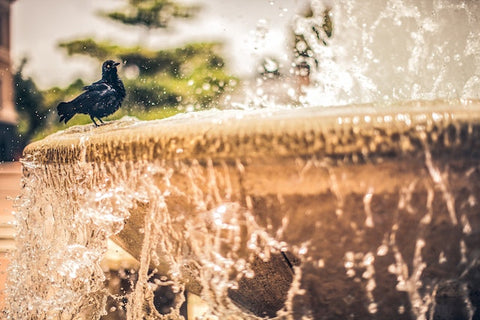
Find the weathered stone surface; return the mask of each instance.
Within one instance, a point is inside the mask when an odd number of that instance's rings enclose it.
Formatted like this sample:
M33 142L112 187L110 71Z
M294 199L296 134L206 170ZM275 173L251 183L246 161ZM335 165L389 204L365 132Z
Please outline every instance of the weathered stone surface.
M475 148L479 134L480 104L476 101L454 101L414 102L386 106L364 105L329 108L314 108L246 111L236 110L216 110L180 115L166 119L142 122L131 119L115 122L96 128L92 126L77 126L50 136L40 141L30 144L25 150L25 154L41 162L69 163L80 160L90 162L166 159L229 160L243 158L284 157L291 156L348 157L358 159L418 152L423 150L422 140L428 141L432 150L444 147L465 153L478 152Z

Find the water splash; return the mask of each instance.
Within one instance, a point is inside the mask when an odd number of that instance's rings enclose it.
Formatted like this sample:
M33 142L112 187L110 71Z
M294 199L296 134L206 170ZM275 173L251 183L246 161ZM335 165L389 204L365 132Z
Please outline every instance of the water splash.
M319 66L312 65L314 84L307 91L306 102L311 105L337 105L383 101L414 100L420 99L429 100L441 98L478 98L480 90L480 37L477 31L480 26L478 15L480 4L474 1L442 1L434 0L421 2L410 0L369 1L368 4L360 1L330 1L314 0L311 4L313 15L307 18L298 17L295 22L295 33L304 37L306 44L311 49L310 56ZM331 37L321 33L326 12L333 23L333 32Z
M61 170L54 170L55 165L40 165L27 158L24 162L23 188L15 215L16 221L16 249L10 269L7 293L7 319L19 319L28 314L34 318L49 318L68 319L77 314L90 314L95 318L103 314L107 293L103 284L105 277L99 264L107 249L107 238L123 228L124 219L128 217L128 208L121 203L130 196L122 193L118 186L112 189L112 181L95 181L99 174L105 167L92 166L85 162L65 167ZM75 188L67 187L75 184Z
M105 278L100 263L106 252L108 237L120 233L132 212L146 212L144 220L138 231L143 235L140 254L140 267L133 292L128 296L127 319L138 319L146 315L176 319L181 319L180 308L184 302L185 283L195 280L203 298L213 309L215 314L232 317L243 312L228 299L229 292L238 288L241 277L252 278L255 274L250 265L253 257L268 261L272 253L279 253L286 245L277 241L255 222L255 218L247 208L231 200L229 168L224 165L222 172L215 171L211 162L206 168L198 164L181 165L175 173L185 177L192 190L191 194L186 195L170 182L174 171L161 163L110 163L97 164L81 162L62 167L59 171L57 165L44 165L25 159L25 173L22 201L18 204L17 223L17 250L10 271L13 275L9 283L7 318L16 319L26 314L40 318L98 318L106 313L104 307L108 294L103 285ZM155 292L159 286L172 286L176 299L167 315L163 316L156 310L153 301ZM195 208L190 217L176 211L174 201L185 200ZM152 283L151 278L157 272L162 272L166 277ZM168 267L168 271L150 268L163 265ZM219 185L226 186L220 190Z

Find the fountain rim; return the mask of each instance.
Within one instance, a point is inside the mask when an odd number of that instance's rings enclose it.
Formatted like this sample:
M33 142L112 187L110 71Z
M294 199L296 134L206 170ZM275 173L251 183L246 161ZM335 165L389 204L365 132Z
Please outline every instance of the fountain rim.
M411 101L392 104L369 104L332 107L314 107L279 109L202 111L183 114L160 120L140 121L133 118L125 118L96 128L92 125L75 126L30 144L24 150L24 161L47 164L57 163L135 161L170 160L231 160L256 158L312 156L342 158L361 158L412 153L424 148L423 141L427 141L435 149L453 149L463 151L480 150L480 139L475 139L475 132L480 131L480 100L435 100L431 101ZM450 141L448 130L466 131L471 138L466 141Z

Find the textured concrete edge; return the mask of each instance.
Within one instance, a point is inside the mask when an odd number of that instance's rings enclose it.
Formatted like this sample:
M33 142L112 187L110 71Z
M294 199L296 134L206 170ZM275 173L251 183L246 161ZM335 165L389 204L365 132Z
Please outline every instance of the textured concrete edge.
M26 146L23 158L39 163L70 163L78 161L92 162L133 161L160 159L167 160L211 159L216 160L229 160L249 158L303 156L316 156L366 158L378 156L389 156L415 152L424 149L427 143L432 152L476 153L480 148L480 105L479 101L416 101L385 106L377 105L358 105L339 107L317 107L282 110L213 110L181 115L162 120L140 121L130 118L112 122L98 128L89 125L73 127Z

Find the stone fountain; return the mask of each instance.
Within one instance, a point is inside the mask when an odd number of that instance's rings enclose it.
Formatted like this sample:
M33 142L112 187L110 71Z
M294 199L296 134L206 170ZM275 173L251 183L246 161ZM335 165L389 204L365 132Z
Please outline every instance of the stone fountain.
M153 304L154 295L147 285L152 272L158 275L157 285L174 285L179 308L185 291L200 296L220 316L255 317L290 316L294 318L385 318L408 319L454 315L456 319L469 319L478 308L480 228L478 179L480 172L480 102L452 100L427 102L417 101L388 106L366 105L331 108L309 108L262 111L208 111L181 115L162 120L144 122L126 119L97 128L90 125L72 128L30 145L25 150L24 174L29 192L60 193L59 203L48 202L40 217L32 210L25 218L23 227L32 233L31 220L44 219L52 224L39 232L45 236L57 227L58 208L67 219L65 243L69 253L74 248L87 257L91 232L101 238L110 235L114 241L140 261L139 279L133 298L141 296L141 312ZM27 254L30 249L20 246L19 254ZM75 285L77 274L68 282Z
M100 263L107 250L107 239L111 239L139 262L139 267L129 271L134 289L112 297L124 303L128 319L191 318L193 301L202 301L203 313L222 319L477 319L480 315L480 199L480 104L478 100L480 51L478 36L469 31L478 25L476 2L451 3L446 0L416 4L406 1L376 1L366 11L360 2L342 1L332 9L323 2L314 1L313 16L297 19L295 32L300 34L312 52L309 57L318 63L318 74L313 75L314 85L303 92L304 107L278 106L262 109L211 110L181 114L167 119L144 122L129 117L95 128L91 125L73 127L27 146L24 152L23 193L18 201L16 250L10 272L6 316L12 320L26 315L41 319L99 318L107 313L105 279ZM333 36L321 34L326 11L334 24Z

